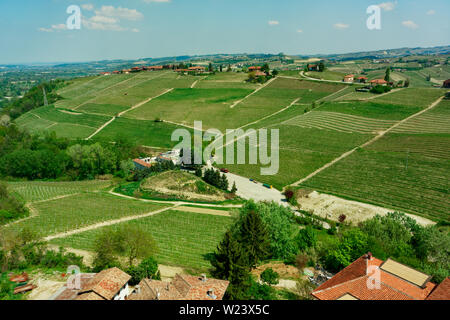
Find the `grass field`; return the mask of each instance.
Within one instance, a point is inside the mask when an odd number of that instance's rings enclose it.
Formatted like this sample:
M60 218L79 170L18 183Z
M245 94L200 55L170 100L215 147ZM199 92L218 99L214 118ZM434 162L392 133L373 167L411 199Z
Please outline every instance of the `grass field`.
M110 141L116 141L118 137L123 137L136 144L147 146L165 148L170 148L175 146L179 141L171 141L171 136L173 131L180 127L169 123L165 123L146 120L141 120L129 119L121 117L122 118L116 118L110 125L106 127L98 134L93 138L97 140Z
M23 228L28 228L34 231L41 236L45 236L68 231L80 228L97 223L119 218L148 213L166 207L166 205L158 204L150 204L136 200L124 199L112 195L101 193L82 193L58 199L33 204L33 208L37 209L38 215L10 226L13 230L19 230Z
M35 181L12 182L8 182L8 187L13 191L18 194L21 198L27 202L33 202L46 200L61 196L85 192L98 191L111 185L111 181L95 180L90 181L81 181L59 182Z
M159 251L157 258L158 262L162 264L180 266L190 268L197 270L201 269L206 270L211 266L208 258L215 250L226 230L233 221L231 217L202 214L190 212L168 211L153 216L137 220L126 222L127 224L138 225L154 237L157 243ZM87 250L93 250L95 237L105 228L101 228L64 238L53 240L52 243L69 247ZM120 225L114 225L106 228L116 228Z
M440 97L444 95L445 91L441 89L413 88L405 88L405 89L383 96L376 98L372 100L373 102L395 104L405 106L412 106L424 108L427 107L435 101Z

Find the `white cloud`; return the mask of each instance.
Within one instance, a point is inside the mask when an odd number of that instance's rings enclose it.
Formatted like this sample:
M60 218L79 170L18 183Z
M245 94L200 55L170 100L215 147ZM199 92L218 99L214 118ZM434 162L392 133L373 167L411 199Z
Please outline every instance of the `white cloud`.
M96 15L110 17L112 17L120 19L130 20L134 21L139 20L143 18L143 14L138 11L135 9L131 9L119 7L115 8L114 6L102 6L100 10L95 10Z
M66 30L66 27L67 28L65 24L56 24L58 25L53 25L49 28L43 28L45 27L39 28L38 27L38 31L45 32L52 32L57 31Z
M135 28L130 28L124 27L120 25L121 20L137 21L143 18L143 14L135 9L131 9L119 7L109 6L102 6L99 10L95 10L95 15L89 18L82 16L82 25L86 28L92 30L115 31L126 31L139 32L139 29Z
M274 20L270 20L269 22L268 20L268 24L271 25L279 25L279 21Z
M427 13L427 15L434 15L436 13L435 10L429 10Z
M402 24L404 26L411 29L417 29L419 26L417 24L410 20L406 20L408 21L403 21Z
M396 3L392 2L383 2L385 3L381 3L377 5L385 11L390 11L394 10Z
M94 8L93 4L83 4L81 5L82 9L89 11L92 11Z
M349 25L348 24L340 23L336 23L335 25L334 23L334 28L342 30L349 28Z
M298 29L297 32L298 33L303 33L303 30L302 29Z

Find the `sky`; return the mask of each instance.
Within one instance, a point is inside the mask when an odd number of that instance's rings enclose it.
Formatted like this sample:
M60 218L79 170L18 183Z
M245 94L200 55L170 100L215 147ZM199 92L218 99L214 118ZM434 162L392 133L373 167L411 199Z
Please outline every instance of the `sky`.
M450 0L396 0L392 1L360 0L316 0L312 1L294 0L38 0L0 0L0 64L95 61L99 60L153 58L171 56L225 53L280 53L302 55L342 53L411 47L430 47L450 44ZM381 14L381 30L368 30L366 23L369 16L366 11L370 5L379 5ZM73 5L80 7L80 29L68 29L67 20L72 15L67 13L68 7Z

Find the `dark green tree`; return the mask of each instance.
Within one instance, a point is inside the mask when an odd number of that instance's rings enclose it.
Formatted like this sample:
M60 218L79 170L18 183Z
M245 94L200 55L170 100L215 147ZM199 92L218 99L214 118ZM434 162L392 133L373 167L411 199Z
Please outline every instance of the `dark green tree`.
M250 209L242 218L239 233L239 242L246 252L248 259L248 266L251 268L255 267L259 262L269 257L270 255L270 246L269 233L267 228L260 216L256 211Z
M388 82L390 81L390 74L391 70L389 66L386 70L384 80Z

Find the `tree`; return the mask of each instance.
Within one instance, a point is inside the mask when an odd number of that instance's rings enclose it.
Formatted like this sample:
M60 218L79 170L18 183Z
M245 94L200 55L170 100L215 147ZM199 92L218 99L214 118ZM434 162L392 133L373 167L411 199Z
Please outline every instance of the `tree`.
M385 72L385 75L384 79L386 82L390 82L390 74L391 70L390 67L388 67Z
M297 235L295 239L298 246L299 250L304 250L308 248L313 247L316 245L317 241L317 235L315 231L311 226L307 226L306 228L300 230Z
M145 259L137 266L131 266L127 269L127 273L131 275L130 284L133 285L137 285L142 279L146 279L161 280L160 273L158 269L158 265L156 260L152 257L148 257L150 258Z
M234 181L231 191L232 194L236 194L237 190L236 184Z
M295 223L295 215L290 209L273 202L271 203L259 203L249 202L241 209L247 211L256 210L267 228L269 233L270 249L271 256L276 259L291 260L298 250L297 246L294 240L295 235L297 232L298 228Z
M269 75L270 73L270 68L268 64L266 63L261 67L261 71L266 73L266 75Z
M227 291L227 298L234 299L238 299L242 296L242 292L248 288L249 273L250 269L247 265L247 258L246 253L231 231L229 229L225 234L223 239L218 246L211 262L213 267L212 274L217 278L230 281L230 285Z
M125 256L128 261L128 267L133 266L136 259L144 259L154 255L157 251L157 247L153 237L142 229L141 227L132 225L126 225L117 230L106 230L97 237L95 244L95 254L94 265L96 270L100 270L120 265L119 258L121 256Z
M270 254L270 248L269 233L259 214L253 210L249 210L242 218L240 228L240 237L239 242L246 252L248 259L248 266L252 268L256 266L261 261L267 258Z
M209 64L208 68L209 72L213 72L213 67L212 63L209 63Z
M153 255L157 252L157 248L156 243L151 235L139 226L130 225L126 225L117 231L115 237L117 241L115 247L117 253L125 255L128 259L128 264L129 266L133 265L135 260L139 258L145 258Z
M260 277L262 281L270 285L277 285L279 282L280 275L276 272L271 268L267 268L261 273Z
M275 76L277 76L279 73L279 71L275 69L275 70L272 71L272 75Z
M318 66L319 66L319 72L324 72L325 70L325 65L323 61L321 61Z

